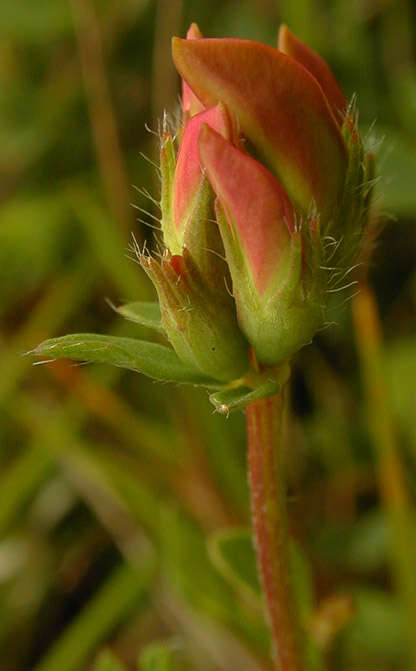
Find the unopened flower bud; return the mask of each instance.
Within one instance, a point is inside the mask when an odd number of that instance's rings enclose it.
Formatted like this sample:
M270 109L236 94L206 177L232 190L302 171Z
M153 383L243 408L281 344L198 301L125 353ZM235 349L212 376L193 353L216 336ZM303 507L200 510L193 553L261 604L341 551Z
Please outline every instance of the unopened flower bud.
M309 245L302 243L305 237L315 236L317 232L304 230L296 219L296 214L283 188L271 173L257 161L242 152L207 126L201 129L199 144L201 159L217 197L217 217L233 282L233 289L240 326L253 347L257 357L263 363L274 364L282 362L311 340L322 320L321 295L323 286L319 279L309 272Z

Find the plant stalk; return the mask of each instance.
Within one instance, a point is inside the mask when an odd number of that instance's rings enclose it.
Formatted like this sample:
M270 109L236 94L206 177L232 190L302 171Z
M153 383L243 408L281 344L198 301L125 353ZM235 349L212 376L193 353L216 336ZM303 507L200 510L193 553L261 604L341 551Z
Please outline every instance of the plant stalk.
M275 666L279 671L300 671L303 667L300 640L300 631L297 621L290 577L286 503L286 493L284 473L283 417L284 411L284 390L273 396L248 405L246 410L249 481L251 496L252 518L254 542L272 641Z

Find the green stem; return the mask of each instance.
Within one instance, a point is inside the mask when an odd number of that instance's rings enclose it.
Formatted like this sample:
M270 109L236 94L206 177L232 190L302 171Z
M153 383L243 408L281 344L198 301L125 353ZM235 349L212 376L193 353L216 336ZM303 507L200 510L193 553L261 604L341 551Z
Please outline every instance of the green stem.
M283 466L284 457L283 453L282 422L284 403L284 391L276 395L248 405L246 411L248 446L248 462L254 539L259 569L272 639L275 664L275 668L281 671L298 671L302 669L299 629L295 614L295 606L290 582L287 520Z

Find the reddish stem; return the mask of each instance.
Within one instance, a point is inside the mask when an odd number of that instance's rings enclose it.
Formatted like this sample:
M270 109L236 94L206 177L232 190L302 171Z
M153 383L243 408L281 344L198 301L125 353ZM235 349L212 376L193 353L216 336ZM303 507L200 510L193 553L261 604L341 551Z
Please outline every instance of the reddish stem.
M290 581L286 505L284 479L282 470L283 460L282 420L284 401L282 392L272 397L261 400L248 406L246 412L248 447L249 481L251 493L252 519L254 540L269 624L271 632L276 669L283 671L299 671L303 668L298 628L295 616L295 610Z

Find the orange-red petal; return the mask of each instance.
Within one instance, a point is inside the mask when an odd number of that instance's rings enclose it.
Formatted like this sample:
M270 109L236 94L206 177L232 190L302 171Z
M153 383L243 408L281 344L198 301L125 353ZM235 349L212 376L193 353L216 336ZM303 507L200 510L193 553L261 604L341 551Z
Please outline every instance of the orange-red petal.
M323 90L338 123L342 125L347 103L344 95L335 77L324 59L316 52L306 45L290 31L286 25L282 24L280 27L278 39L278 47L280 51L293 58L302 65L317 79Z
M185 80L182 77L182 108L184 119L191 117L204 110L204 106L194 93ZM192 23L189 28L185 39L200 39L204 37L196 23Z
M324 221L334 214L340 198L345 178L347 155L345 144L321 87L315 78L301 65L276 49L253 41L234 39L210 39L184 40L173 38L173 58L179 72L206 107L222 101L238 119L243 133L253 144L258 155L276 175L293 201L306 213L314 202Z

